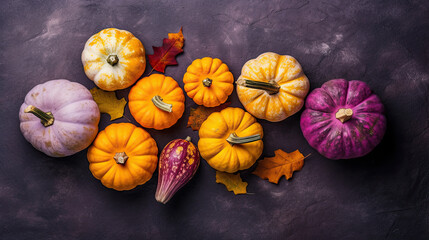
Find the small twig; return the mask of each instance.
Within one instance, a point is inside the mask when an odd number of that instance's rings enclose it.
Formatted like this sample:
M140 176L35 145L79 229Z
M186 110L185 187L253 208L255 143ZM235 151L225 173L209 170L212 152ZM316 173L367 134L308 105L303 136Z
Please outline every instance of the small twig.
M124 118L128 120L128 122L132 122L131 121L126 115L123 115Z
M154 69L152 67L151 71L146 75L148 76L152 73Z

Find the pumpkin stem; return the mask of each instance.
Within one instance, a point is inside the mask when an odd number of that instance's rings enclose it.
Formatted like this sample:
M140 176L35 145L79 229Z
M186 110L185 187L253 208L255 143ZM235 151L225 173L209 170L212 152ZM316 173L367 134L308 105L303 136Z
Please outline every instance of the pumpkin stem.
M342 108L338 110L335 116L335 117L343 123L347 121L351 118L353 114L353 110L349 108Z
M191 142L191 137L189 136L187 136L185 140L189 142Z
M205 78L202 82L205 87L210 87L212 83L212 79L209 78Z
M110 55L109 55L106 60L111 66L112 66L116 65L119 61L119 59L117 55L112 55L114 54Z
M35 115L37 117L41 119L41 122L45 128L53 124L54 122L54 117L52 113L50 112L45 112L38 108L32 105L28 105L26 109L23 111L26 113L31 113Z
M232 145L237 144L241 144L253 142L261 139L261 135L259 134L252 135L250 136L242 137L238 137L236 133L232 132L226 140L228 142Z
M278 93L281 87L275 81L265 82L252 80L246 79L238 79L236 82L237 85L249 88L264 90L270 95Z
M115 160L117 164L125 165L125 164L129 157L127 156L125 152L119 152L115 154L114 159Z
M162 101L164 100L158 95L157 95L152 98L152 100L153 104L160 109L167 112L172 112L172 108L173 106L172 104L168 104Z

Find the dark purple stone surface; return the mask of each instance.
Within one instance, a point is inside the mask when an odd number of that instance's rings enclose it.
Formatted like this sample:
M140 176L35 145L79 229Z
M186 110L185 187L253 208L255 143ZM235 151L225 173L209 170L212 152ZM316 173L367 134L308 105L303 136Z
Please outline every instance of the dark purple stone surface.
M407 1L182 1L77 1L35 1L3 0L0 9L0 115L3 119L0 125L1 138L0 191L0 239L262 239L429 239L429 2L425 0ZM194 178L165 205L156 202L154 197L157 180L157 174L146 184L128 192L119 192L105 188L91 175L86 158L86 150L67 158L55 159L35 150L22 136L19 129L18 111L27 92L34 86L52 79L65 78L91 88L95 85L85 77L80 58L85 42L90 36L107 27L129 30L143 42L148 54L152 54L152 45L159 46L168 32L177 32L182 25L185 39L184 53L177 58L179 65L166 67L166 75L173 76L183 88L182 78L192 60L207 56L218 57L228 65L235 77L239 77L242 64L266 51L292 55L300 62L311 83L311 89L319 87L327 80L336 78L359 79L367 83L384 104L387 118L387 130L383 141L368 155L358 159L338 161L327 160L310 147L302 135L299 125L301 112L279 123L263 121L265 146L263 156L273 156L276 148L292 151L298 149L305 155L310 154L301 172L296 172L291 180L281 179L277 186L245 171L240 175L249 183L248 192L253 194L235 196L222 185L215 183L215 171L203 160ZM190 108L197 106L186 97L186 109L183 117L171 128L163 131L149 130L161 150L171 139L190 137L197 143L198 133L186 127ZM231 106L242 107L234 90L230 98ZM100 131L109 124L109 115L102 114ZM127 98L129 89L118 91L118 96ZM127 106L125 116L135 123ZM113 122L128 122L125 117ZM152 69L148 65L145 75Z

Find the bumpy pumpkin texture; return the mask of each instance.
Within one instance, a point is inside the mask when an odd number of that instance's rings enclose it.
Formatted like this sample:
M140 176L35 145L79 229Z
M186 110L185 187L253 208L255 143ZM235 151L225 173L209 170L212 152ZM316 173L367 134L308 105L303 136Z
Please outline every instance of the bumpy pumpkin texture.
M301 128L304 136L312 147L325 157L332 159L345 159L361 157L367 154L375 148L380 142L384 135L386 128L386 119L384 115L384 107L379 98L373 93L366 83L357 80L349 81L342 79L334 79L323 84L321 88L317 88L311 92L306 101L306 109L301 116Z
M164 204L168 202L178 190L188 183L195 174L200 164L200 156L198 150L192 142L189 136L185 139L176 139L170 142L165 146L160 155L158 172L159 170L157 189L155 195L156 200Z
M146 183L151 177L156 168L158 149L155 141L144 129L137 127L130 123L121 123L117 124L111 124L98 134L92 145L88 150L87 156L89 163L89 168L94 177L100 180L103 185L109 188L112 188L119 191L132 189L139 185Z
M195 103L209 107L213 107L218 106L226 101L228 97L233 91L233 75L229 70L227 65L217 58L204 57L204 58L194 60L190 66L188 67L183 79L184 84L184 88L188 96L193 99Z
M237 81L237 94L240 101L248 112L254 116L261 119L265 119L272 122L276 122L281 121L294 114L300 110L304 104L304 100L309 90L309 81L297 60L290 56L268 52L246 62Z
M81 57L85 73L89 79L93 81L100 88L107 91L112 91L120 89L124 89L134 84L143 73L145 69L146 65L145 49L140 40L136 38L133 34L125 30L121 30L113 28L109 28L103 30L96 34L90 37L86 43L83 51Z
M129 107L131 113L138 123L147 128L152 128L160 130L170 127L176 123L183 114L184 110L184 104L185 98L182 90L173 78L159 74L153 74L140 80L139 80L137 84L131 88L129 95Z
M97 135L100 113L97 105L94 101L90 92L81 84L62 79L58 80L52 80L36 86L28 92L22 105L19 112L20 126L21 131L27 141L29 142L37 149L52 157L62 157L71 155L80 151L88 147Z
M254 117L240 108L233 108L229 107L219 112L212 113L201 126L199 133L200 139L198 143L198 147L202 158L206 160L210 166L219 171L231 173L250 168L256 161L262 153L263 149L263 141L262 143L263 131L262 126L258 123Z

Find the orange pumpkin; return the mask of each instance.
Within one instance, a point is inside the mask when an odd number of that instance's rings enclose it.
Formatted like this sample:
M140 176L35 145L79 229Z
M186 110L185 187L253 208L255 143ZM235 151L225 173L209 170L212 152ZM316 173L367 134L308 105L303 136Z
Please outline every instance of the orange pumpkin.
M89 163L89 168L94 177L100 180L104 186L120 191L125 190L129 190L148 181L151 177L156 168L158 160L157 156L158 150L155 140L143 129L135 126L130 123L121 123L117 124L111 124L98 134L92 145L88 150L87 156Z
M170 127L176 123L183 114L185 105L184 104L185 98L182 90L173 78L159 74L153 74L140 80L139 80L135 86L131 88L129 95L129 107L131 113L138 123L147 128L152 128L160 130Z
M217 170L232 173L241 170L247 169L251 167L261 155L263 150L263 131L262 126L258 123L254 117L240 108L235 108L229 107L219 112L212 113L203 123L199 131L199 137L198 148L201 155L208 163L212 167Z
M204 58L194 60L190 66L188 67L183 79L184 84L184 88L188 96L193 99L195 103L209 107L214 107L224 103L232 92L234 79L232 74L229 70L227 65L217 58L204 57Z
M300 65L296 59L287 55L281 55L270 52L262 54L255 59L252 59L246 62L237 81L237 94L240 101L248 112L254 116L261 119L265 119L272 122L276 122L281 121L294 114L300 110L304 104L304 100L309 90L310 84Z

